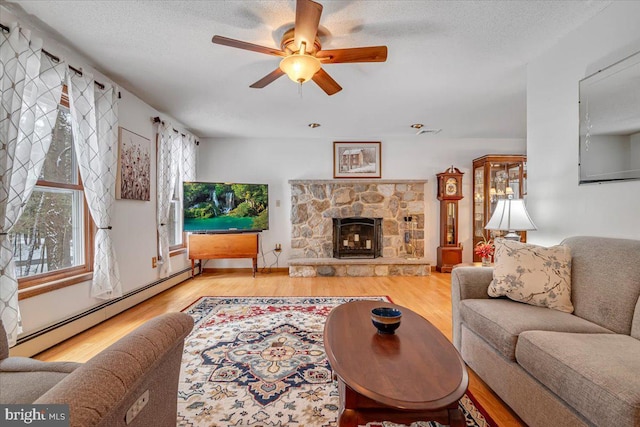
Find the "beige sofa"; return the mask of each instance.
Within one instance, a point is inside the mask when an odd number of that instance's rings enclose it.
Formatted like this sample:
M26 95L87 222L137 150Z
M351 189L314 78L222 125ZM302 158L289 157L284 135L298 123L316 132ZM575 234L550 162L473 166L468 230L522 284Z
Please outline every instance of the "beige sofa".
M575 309L572 314L513 301L506 298L489 298L486 291L493 276L493 268L471 267L454 268L452 275L453 339L466 363L531 427L564 426L598 426L617 427L640 426L640 241L597 237L571 237L562 242L571 249L571 300Z
M169 313L157 317L147 322L94 357L84 364L67 362L45 362L23 357L8 357L6 334L0 321L0 404L68 404L70 411L70 425L79 427L98 426L176 426L177 391L184 341L193 326L193 319L185 313ZM128 410L148 390L148 403L128 425L125 420Z

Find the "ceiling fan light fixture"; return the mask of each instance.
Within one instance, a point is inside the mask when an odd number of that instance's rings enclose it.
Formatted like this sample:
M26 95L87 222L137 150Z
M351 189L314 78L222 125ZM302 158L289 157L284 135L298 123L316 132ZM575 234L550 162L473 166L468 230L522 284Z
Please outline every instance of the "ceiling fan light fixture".
M310 55L305 52L306 44L301 42L301 48L299 52L285 57L280 63L279 68L293 81L301 84L306 82L312 78L321 68L321 62L315 57Z
M387 58L387 46L375 46L322 50L321 38L331 33L319 28L323 6L315 0L296 0L296 8L295 21L293 27L286 30L281 38L280 49L264 46L216 35L212 39L212 43L274 56L281 57L279 67L249 86L260 90L285 74L293 81L299 84L299 93L302 97L302 84L312 79L329 97L341 91L342 87L322 68L322 64L385 62Z

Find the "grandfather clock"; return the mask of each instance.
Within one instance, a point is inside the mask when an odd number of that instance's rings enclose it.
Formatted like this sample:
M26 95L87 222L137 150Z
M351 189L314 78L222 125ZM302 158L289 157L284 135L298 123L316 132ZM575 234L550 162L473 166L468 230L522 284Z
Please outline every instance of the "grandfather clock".
M463 198L462 193L462 179L463 173L452 166L444 172L437 174L437 197L440 202L440 245L437 249L437 260L436 271L448 273L453 269L453 266L462 262L462 248L458 241L458 221L459 223L458 201Z

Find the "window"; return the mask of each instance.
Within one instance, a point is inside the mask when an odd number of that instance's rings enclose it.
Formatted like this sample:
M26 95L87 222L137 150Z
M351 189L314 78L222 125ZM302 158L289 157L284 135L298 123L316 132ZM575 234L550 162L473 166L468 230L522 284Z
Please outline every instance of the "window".
M20 291L39 285L37 291L20 292L20 298L31 296L82 281L90 279L92 243L92 225L85 202L84 194L73 147L70 112L65 94L58 110L57 120L53 130L52 141L36 186L26 205L21 217L10 233ZM45 286L50 282L55 282L55 285Z
M176 180L172 197L170 210L168 227L169 231L169 243L171 252L172 251L184 248L183 242L182 223L182 181L180 177L180 173L177 173Z

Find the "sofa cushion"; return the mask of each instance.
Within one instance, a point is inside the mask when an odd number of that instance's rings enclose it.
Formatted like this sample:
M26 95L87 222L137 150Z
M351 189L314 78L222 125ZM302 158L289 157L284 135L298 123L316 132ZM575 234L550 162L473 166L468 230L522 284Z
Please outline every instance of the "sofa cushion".
M38 398L76 369L82 364L71 362L46 362L24 357L10 357L0 361L0 403L5 404L23 404L32 403Z
M564 239L563 244L571 248L572 258L572 301L577 315L618 333L630 335L636 306L640 295L640 240L580 236ZM633 336L640 339L640 330L634 326Z
M518 363L535 378L561 398L595 425L608 426L640 426L640 345L640 341L627 335L617 334L587 334L540 331L528 331L521 334L516 349L516 358Z
M546 307L569 313L573 312L573 307L571 301L571 254L569 248L562 245L547 247L529 244L503 239L496 239L495 248L495 266L492 281L488 289L488 294L493 297L506 296L511 299L533 305Z
M81 363L73 362L45 362L35 359L24 357L17 356L13 357L10 357L0 361L0 372L49 372L70 373L82 365Z
M482 337L504 357L515 362L516 343L521 332L533 330L578 332L587 333L611 333L611 331L571 314L515 302L507 299L471 300L463 300L460 304L460 313L463 323L470 329Z
M7 372L0 372L0 403L5 404L31 404L68 375L68 373L52 371L32 371L22 372L11 371Z

